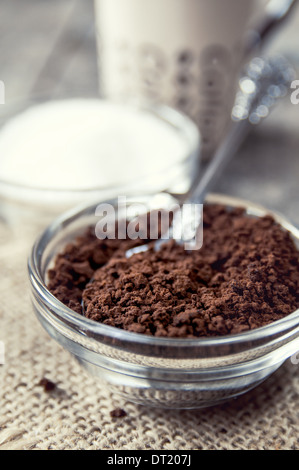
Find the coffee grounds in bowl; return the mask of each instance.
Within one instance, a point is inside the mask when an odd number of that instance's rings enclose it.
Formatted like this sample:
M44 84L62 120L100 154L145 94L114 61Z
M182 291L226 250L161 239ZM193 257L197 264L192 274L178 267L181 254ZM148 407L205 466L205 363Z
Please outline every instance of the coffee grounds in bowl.
M49 290L66 305L81 314L83 300L85 317L101 323L132 332L161 337L193 338L234 334L260 327L282 318L299 308L299 253L289 233L279 226L270 215L260 218L248 216L242 208L230 209L220 205L206 205L204 209L204 240L202 249L188 252L174 241L167 241L157 253L152 246L147 252L136 254L129 259L125 257L126 250L136 243L129 240L98 240L91 229L86 234L67 246L63 253L58 256L54 267L49 273Z

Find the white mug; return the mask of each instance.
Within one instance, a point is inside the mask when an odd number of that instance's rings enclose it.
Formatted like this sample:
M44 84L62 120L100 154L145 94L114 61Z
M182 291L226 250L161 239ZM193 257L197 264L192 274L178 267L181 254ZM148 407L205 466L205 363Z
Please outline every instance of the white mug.
M258 16L266 3L266 0L95 0L97 25L99 60L100 92L103 97L111 100L149 102L169 105L185 113L197 123L202 137L202 157L209 157L217 146L228 124L237 86L239 76L244 60L245 34L249 29L252 19Z

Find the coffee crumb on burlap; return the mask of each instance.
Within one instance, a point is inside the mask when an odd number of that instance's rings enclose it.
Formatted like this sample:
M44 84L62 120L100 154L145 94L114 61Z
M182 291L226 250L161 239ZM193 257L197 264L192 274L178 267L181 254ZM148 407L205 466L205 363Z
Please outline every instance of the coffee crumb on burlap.
M110 416L113 418L122 418L127 416L127 415L126 411L120 408L117 408L115 409L110 412Z
M45 392L50 392L56 390L56 384L50 380L45 377L41 379L38 385L43 387L43 388Z

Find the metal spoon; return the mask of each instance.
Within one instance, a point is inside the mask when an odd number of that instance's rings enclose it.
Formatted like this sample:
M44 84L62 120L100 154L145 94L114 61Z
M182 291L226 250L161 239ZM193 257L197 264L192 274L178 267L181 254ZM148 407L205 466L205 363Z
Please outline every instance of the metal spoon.
M248 32L245 47L245 58L253 55L254 51L260 50L264 45L270 36L290 17L294 10L298 5L298 0L270 0L265 7L265 13L259 23L255 25L253 29Z
M225 166L237 151L252 127L257 125L268 116L270 111L276 104L279 99L286 95L287 91L294 76L294 71L284 58L266 59L258 58L253 59L247 66L245 75L240 79L239 87L231 115L231 124L229 132L212 159L202 177L189 196L187 196L181 204L191 204L199 206L203 204L206 195L210 190L212 185L221 174ZM191 238L182 240L175 240L179 243L184 243L190 247L198 245L196 238L197 230L202 220L199 212L195 210L196 218L194 221L194 230ZM167 234L163 236L155 242L154 247L157 252L165 240L173 238L173 223ZM181 211L180 218L181 227L179 232L183 234L187 232L186 227L190 228L190 217L184 220L184 211ZM149 248L147 244L128 250L125 257L129 258L133 255L138 253L147 251Z

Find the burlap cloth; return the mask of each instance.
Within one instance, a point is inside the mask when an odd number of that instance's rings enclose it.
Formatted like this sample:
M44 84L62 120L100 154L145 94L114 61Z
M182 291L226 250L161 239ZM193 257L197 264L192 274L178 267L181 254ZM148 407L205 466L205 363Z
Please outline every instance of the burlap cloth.
M73 358L46 334L31 309L26 263L31 241L21 228L15 239L3 227L0 233L1 244L0 249L0 315L1 323L0 338L5 344L5 364L0 366L1 381L0 404L0 450L92 450L97 449L120 450L205 450L298 449L298 399L299 389L298 366L289 361L267 380L254 390L232 401L213 408L195 411L170 411L146 408L124 401L84 372ZM53 392L46 392L39 382L44 376L58 385ZM110 411L120 406L127 414L122 418L111 418Z

